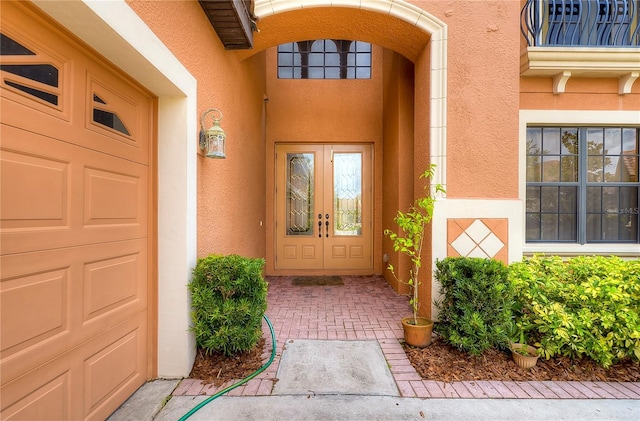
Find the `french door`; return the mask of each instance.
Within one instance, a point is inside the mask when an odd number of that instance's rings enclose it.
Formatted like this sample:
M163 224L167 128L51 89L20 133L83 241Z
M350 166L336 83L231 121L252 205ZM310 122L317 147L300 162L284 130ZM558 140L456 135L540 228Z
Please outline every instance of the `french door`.
M279 144L276 148L276 269L301 270L360 270L372 268L372 146L368 144L349 145Z

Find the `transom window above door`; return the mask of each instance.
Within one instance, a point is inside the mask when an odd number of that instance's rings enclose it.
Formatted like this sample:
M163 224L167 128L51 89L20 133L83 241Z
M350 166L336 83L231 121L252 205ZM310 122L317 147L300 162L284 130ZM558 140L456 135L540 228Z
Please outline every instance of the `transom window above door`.
M526 149L526 242L606 243L638 243L640 238L639 223L640 190L639 173L640 127L533 127L527 127Z
M359 41L345 40L324 39L322 40L309 40L282 44L278 46L278 78L285 79L371 79L371 44Z

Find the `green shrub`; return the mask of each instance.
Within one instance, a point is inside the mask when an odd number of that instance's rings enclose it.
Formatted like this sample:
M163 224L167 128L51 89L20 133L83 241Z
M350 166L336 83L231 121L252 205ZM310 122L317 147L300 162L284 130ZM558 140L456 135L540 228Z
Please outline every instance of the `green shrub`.
M439 311L439 321L434 327L444 340L459 349L474 355L481 355L485 350L496 347L506 347L508 343L507 329L512 320L513 291L507 277L507 268L502 262L488 259L456 257L449 257L436 262L436 278L440 283L441 300L435 303Z
M565 262L559 257L535 256L510 266L510 277L515 293L514 313L517 324L528 329L530 335L547 359L555 355L562 355L576 358L587 356L606 368L617 361L629 358L640 360L640 260L626 261L616 257L576 257Z
M212 255L199 259L193 271L193 279L189 286L192 299L192 330L195 334L197 346L203 349L207 354L219 352L229 356L252 349L262 336L262 318L266 310L267 283L263 277L264 260L247 258L236 255Z

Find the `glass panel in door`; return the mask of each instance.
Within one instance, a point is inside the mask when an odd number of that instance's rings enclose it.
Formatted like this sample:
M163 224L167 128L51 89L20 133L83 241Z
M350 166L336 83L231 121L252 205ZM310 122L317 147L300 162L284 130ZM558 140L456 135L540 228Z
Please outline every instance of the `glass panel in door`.
M362 153L334 153L333 164L333 179L334 183L333 188L333 213L334 217L333 230L333 235L359 236L362 232Z
M287 169L286 178L286 235L297 235L312 236L314 229L313 222L314 172L314 155L310 153L287 153L286 160Z

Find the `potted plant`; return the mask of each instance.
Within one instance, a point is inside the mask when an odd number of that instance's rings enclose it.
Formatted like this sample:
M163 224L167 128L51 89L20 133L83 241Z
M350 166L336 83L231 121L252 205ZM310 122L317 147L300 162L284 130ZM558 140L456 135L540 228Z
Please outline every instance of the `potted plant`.
M527 344L527 340L525 338L525 332L529 328L522 326L521 322L512 322L510 329L509 335L511 339L509 346L514 362L520 367L524 369L529 369L536 365L538 358L538 353L536 348Z
M524 369L529 369L536 365L538 358L537 350L535 347L522 343L511 343L511 349L512 357L515 363L520 367Z
M444 188L439 184L435 186L434 192L432 195L428 181L424 189L425 195L417 199L407 212L399 211L394 219L401 230L397 233L387 229L383 232L389 237L393 243L394 251L403 253L409 257L412 263L407 281L400 279L391 263L387 268L398 282L406 284L411 288L410 298L409 302L414 315L402 319L405 342L410 345L421 347L427 346L431 341L431 334L434 323L430 319L418 316L420 305L418 290L420 284L419 279L425 228L431 222L434 210L435 196L438 192L445 192ZM429 180L433 177L436 165L432 164L420 177Z

